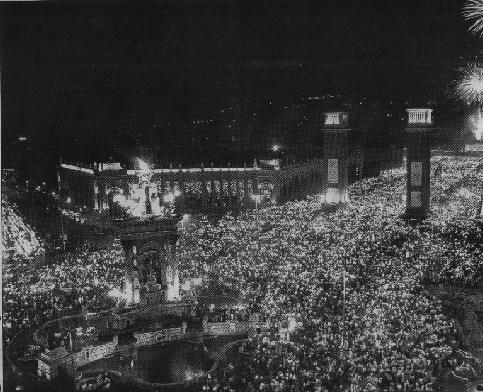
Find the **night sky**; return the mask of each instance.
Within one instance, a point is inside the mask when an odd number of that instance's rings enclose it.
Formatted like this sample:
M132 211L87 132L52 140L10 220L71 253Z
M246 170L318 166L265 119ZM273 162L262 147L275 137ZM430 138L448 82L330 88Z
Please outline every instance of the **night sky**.
M308 2L299 0L285 1L193 1L162 1L140 5L112 5L90 2L86 4L20 3L1 3L2 128L3 150L9 140L25 135L47 151L53 151L67 140L88 140L87 145L102 145L103 136L155 124L189 121L202 113L212 113L233 102L242 102L255 105L264 100L287 100L327 93L340 94L347 98L364 96L373 99L439 98L456 68L479 52L477 40L469 34L461 13L462 0L341 0Z

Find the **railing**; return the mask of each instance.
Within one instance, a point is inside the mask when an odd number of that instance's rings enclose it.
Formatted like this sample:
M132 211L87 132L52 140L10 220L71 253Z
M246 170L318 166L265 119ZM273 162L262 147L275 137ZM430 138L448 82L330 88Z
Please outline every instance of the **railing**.
M254 321L241 321L232 320L232 321L209 323L207 323L206 329L204 332L217 335L237 334L242 333L247 333L255 331L257 328L266 329L268 328L268 324L264 322Z
M136 346L141 347L139 346L151 345L159 342L163 342L175 340L182 337L184 335L181 327L175 328L163 329L155 332L139 333L135 333L134 336L136 339Z

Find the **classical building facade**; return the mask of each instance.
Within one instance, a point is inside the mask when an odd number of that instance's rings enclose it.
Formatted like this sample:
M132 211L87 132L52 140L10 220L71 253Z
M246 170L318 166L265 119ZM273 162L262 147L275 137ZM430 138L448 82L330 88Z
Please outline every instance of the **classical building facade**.
M277 159L267 160L255 160L253 165L241 167L207 167L203 166L188 168L148 168L145 163L137 170L124 168L118 163L97 163L87 166L61 163L58 169L59 188L64 200L69 200L72 207L81 208L88 212L102 214L107 211L114 216L122 217L124 210L135 216L162 214L167 208L175 207L177 213L217 213L252 208L258 205L272 205L303 198L311 194L322 193L327 203L347 202L349 197L347 189L349 182L364 177L364 171L376 176L378 171L403 164L402 149L370 150L350 145L352 129L349 125L349 117L346 111L325 113L320 129L323 134L323 156L288 164Z

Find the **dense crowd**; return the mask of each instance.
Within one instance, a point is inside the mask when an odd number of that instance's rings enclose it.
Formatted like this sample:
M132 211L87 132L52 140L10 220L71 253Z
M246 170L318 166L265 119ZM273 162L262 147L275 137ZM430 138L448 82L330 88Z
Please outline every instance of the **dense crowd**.
M114 243L110 249L92 249L86 245L76 251L48 260L41 265L34 264L31 258L15 255L11 255L3 260L3 319L4 335L8 339L14 334L22 329L35 327L46 321L63 316L80 312L84 309L99 309L112 307L115 302L108 296L108 292L121 284L124 273L122 250L119 243Z
M350 187L351 202L332 212L322 211L319 197L251 212L236 217L228 216L216 224L196 223L187 226L181 274L184 278L203 277L203 284L236 288L251 312L259 312L270 321L272 332L259 340L253 340L243 372L238 366L230 366L204 386L211 390L237 390L242 385L257 390L290 390L345 391L386 390L433 391L440 375L449 366L466 366L458 350L460 346L453 321L444 316L439 301L427 293L423 284L441 282L474 286L480 283L483 259L482 225L476 218L481 191L481 159L435 157L432 165L441 168L432 178L433 214L421 223L408 222L400 218L404 211L405 173L399 170L386 172L377 178L361 181ZM280 342L279 332L290 314L296 319L288 343Z
M244 309L211 310L210 321L244 319L255 313L270 323L270 332L249 341L243 350L242 361L234 362L210 379L203 388L210 390L238 390L242 387L254 390L372 391L377 390L432 391L442 371L470 366L459 351L460 344L454 322L443 315L441 304L424 289L427 283L446 283L473 287L481 283L483 256L483 234L481 221L476 219L482 192L482 161L475 158L456 158L435 157L432 166L439 168L432 176L432 214L421 223L408 222L400 217L404 210L405 172L398 170L388 171L375 178L361 181L349 187L350 203L334 210L323 210L320 195L279 206L249 211L237 216L227 215L215 224L203 219L193 220L184 226L180 252L180 281L202 282L195 291L216 287L239 296ZM99 250L85 246L75 252L67 253L40 266L33 265L31 256L19 253L7 255L3 263L3 323L7 339L22 327L33 327L49 319L80 310L87 305L100 308L110 306L107 292L120 288L124 272L121 245L116 241L112 246ZM279 332L284 329L288 332L284 337ZM66 344L67 336L58 336Z

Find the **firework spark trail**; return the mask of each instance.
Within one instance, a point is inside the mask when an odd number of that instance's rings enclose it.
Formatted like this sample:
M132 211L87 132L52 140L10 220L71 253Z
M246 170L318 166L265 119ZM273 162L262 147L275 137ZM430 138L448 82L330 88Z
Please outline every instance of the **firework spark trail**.
M483 0L467 0L466 4L463 6L462 13L465 19L471 23L472 23L468 30L472 33L475 34L483 35Z
M456 93L459 99L463 100L469 104L473 104L475 103L479 104L483 103L483 67L481 67L477 64L471 64L467 66L460 69L461 76L458 81L456 88Z

